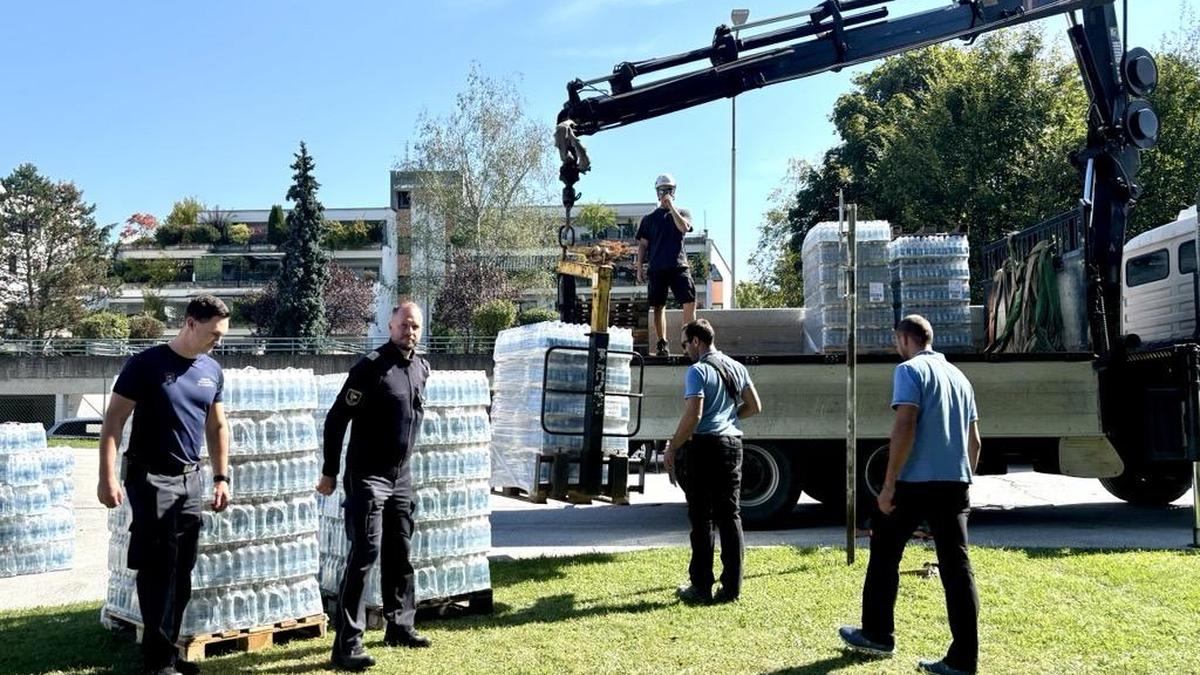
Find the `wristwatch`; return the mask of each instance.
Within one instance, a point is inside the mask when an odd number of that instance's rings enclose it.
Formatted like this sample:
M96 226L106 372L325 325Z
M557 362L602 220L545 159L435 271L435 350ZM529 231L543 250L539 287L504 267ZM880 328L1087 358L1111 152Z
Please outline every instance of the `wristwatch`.
M225 482L226 484L230 484L230 480L228 476L221 474L215 474L212 479L213 483Z

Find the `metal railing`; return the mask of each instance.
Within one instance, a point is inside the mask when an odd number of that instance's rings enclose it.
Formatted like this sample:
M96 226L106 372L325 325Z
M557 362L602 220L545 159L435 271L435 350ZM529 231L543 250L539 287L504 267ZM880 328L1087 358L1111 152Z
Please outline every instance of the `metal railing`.
M1085 215L1084 208L1080 207L1048 219L1040 223L983 246L981 258L982 270L985 280L990 280L997 270L1001 268L1009 257L1010 245L1018 260L1024 260L1036 244L1044 240L1056 241L1060 255L1081 248L1084 242Z
M213 354L363 354L379 346L384 340L365 336L333 336L322 338L295 338L240 336L227 337L213 350ZM67 356L86 355L109 356L129 356L152 346L164 343L170 338L165 337L160 339L95 339L73 338L23 339L0 339L0 356ZM490 354L494 349L495 337L435 336L426 338L417 347L419 353L461 354Z

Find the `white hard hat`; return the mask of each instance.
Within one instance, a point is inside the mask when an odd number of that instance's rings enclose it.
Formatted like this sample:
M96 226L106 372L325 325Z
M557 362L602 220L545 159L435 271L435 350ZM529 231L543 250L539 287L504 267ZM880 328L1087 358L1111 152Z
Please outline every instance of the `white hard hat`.
M669 174L664 173L658 176L655 182L655 189L665 186L675 187L676 183L673 177Z

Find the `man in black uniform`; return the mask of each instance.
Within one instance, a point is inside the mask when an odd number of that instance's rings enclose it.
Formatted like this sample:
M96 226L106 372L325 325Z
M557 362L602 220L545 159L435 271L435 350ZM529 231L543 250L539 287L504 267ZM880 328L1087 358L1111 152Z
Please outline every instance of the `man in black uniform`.
M230 312L222 301L212 296L198 296L187 305L184 327L168 344L152 347L128 359L115 383L101 433L98 500L110 509L121 504L123 497L117 478L115 463L119 440L130 413L134 416L125 460L124 482L132 513L127 567L137 570L136 586L144 628L142 651L145 671L165 675L199 672L197 665L180 659L175 644L179 636L182 617L191 593L191 573L196 561L201 518L200 449L206 438L215 481L211 508L220 512L229 504L228 467L228 437L222 403L223 374L219 365L207 354L228 330Z
M367 572L380 556L383 609L387 624L384 641L387 646L428 647L429 640L415 631L414 571L409 559L412 529L413 495L409 458L422 421L425 384L430 371L429 363L413 353L421 334L422 312L416 303L406 302L394 308L389 326L390 341L366 356L351 369L346 382L326 419L324 430L324 463L317 491L327 496L334 492L346 426L353 419L344 479L346 532L351 544L340 590L332 662L339 668L362 670L376 663L363 647L362 638L366 623L366 603L364 592Z
M642 218L635 238L638 243L635 266L638 282L643 284L648 279L648 303L651 309L653 326L657 337L656 354L660 356L670 355L665 333L665 308L668 290L682 307L682 326L695 320L695 288L683 246L685 234L692 230L691 216L687 209L678 208L675 203L675 181L668 173L658 176L655 184L659 207Z

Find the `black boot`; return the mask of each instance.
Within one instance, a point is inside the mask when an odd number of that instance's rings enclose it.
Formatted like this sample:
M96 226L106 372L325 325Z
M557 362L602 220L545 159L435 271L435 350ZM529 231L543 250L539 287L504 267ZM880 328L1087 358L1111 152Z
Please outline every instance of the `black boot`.
M384 642L385 646L393 647L426 648L431 646L430 639L418 633L411 627L403 627L390 624L386 627Z
M331 658L331 662L337 669L357 671L365 670L372 667L376 664L376 660L366 652L362 645L356 645L347 653L342 653L335 645Z

